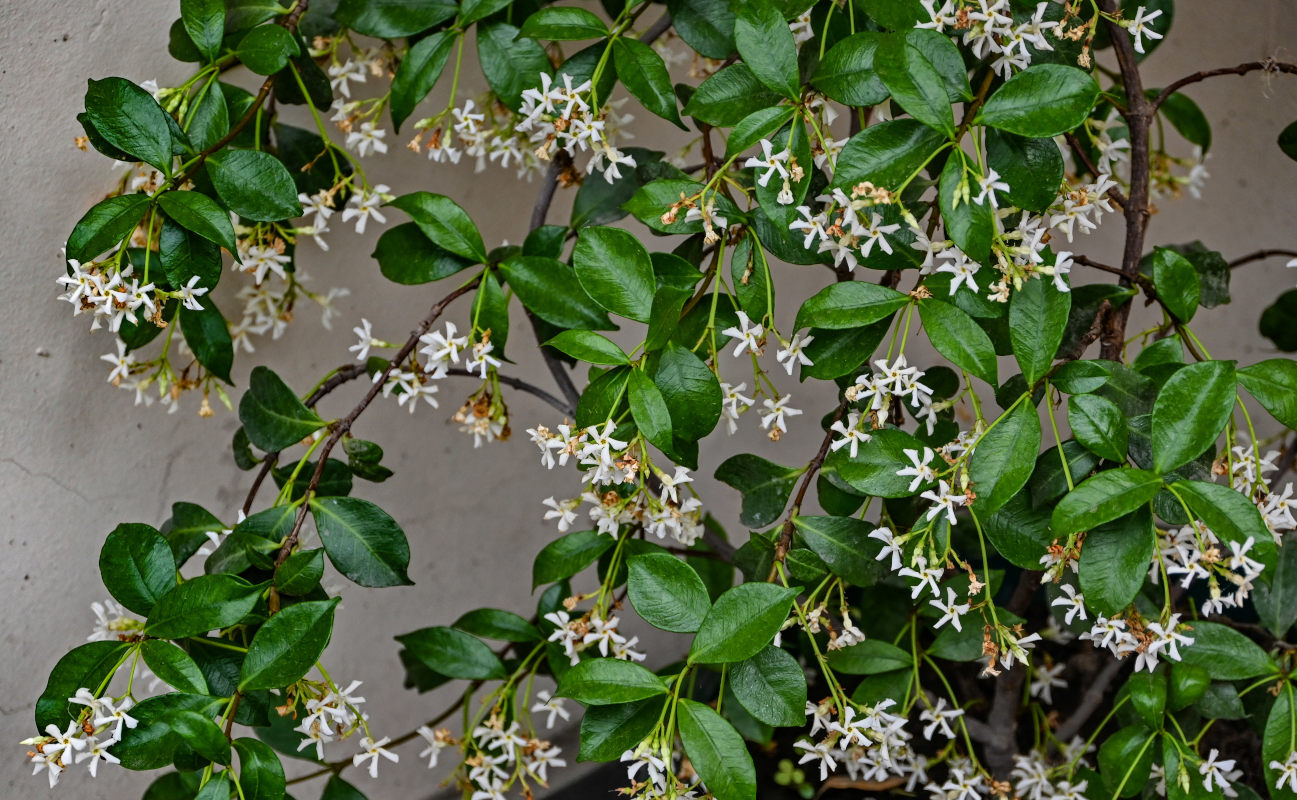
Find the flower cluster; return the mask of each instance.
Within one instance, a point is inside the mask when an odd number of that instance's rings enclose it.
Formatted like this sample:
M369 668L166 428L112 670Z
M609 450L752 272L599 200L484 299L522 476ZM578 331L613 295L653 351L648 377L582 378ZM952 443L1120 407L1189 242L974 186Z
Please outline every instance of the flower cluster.
M566 611L561 610L545 614L544 619L556 627L547 640L559 644L574 666L580 661L582 652L596 648L601 657L640 662L645 660L646 654L633 649L638 643L638 636L626 637L618 632L619 618L615 615L604 618L593 612L574 619Z
M69 722L65 731L53 724L46 725L46 735L25 739L20 743L33 749L27 754L34 765L33 774L46 772L51 789L56 785L61 775L70 767L84 762L92 777L96 777L100 762L116 764L121 761L108 750L121 739L125 730L134 729L139 722L129 714L135 702L129 695L118 698L99 696L87 688L81 687L72 698L67 698L68 703L83 707L77 718Z

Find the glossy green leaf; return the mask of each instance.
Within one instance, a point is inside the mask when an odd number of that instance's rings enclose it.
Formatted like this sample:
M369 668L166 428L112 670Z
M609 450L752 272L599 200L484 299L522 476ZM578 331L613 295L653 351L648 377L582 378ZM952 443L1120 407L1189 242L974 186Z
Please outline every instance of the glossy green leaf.
M1167 699L1167 680L1164 674L1139 671L1131 675L1126 685L1132 707L1144 722L1153 730L1161 726Z
M408 285L422 284L451 276L472 265L475 261L460 257L436 245L427 237L416 223L410 222L394 226L384 231L377 241L372 257L378 261L380 270L384 277L396 283Z
M148 524L124 523L119 525L106 537L99 556L99 566L104 585L112 596L126 608L140 615L147 616L158 600L177 585L175 560L166 539Z
M1051 137L1071 131L1083 122L1093 108L1101 89L1090 74L1075 67L1056 64L1037 64L1017 73L996 90L986 102L976 120L995 128L1022 136L1037 138Z
M1276 547L1264 520L1255 503L1246 496L1228 486L1200 480L1178 480L1169 486L1184 502L1192 513L1198 518L1221 540L1242 545L1251 540L1252 546L1248 555L1267 567L1267 572L1276 564Z
M295 182L283 163L268 153L251 150L226 150L207 158L206 171L222 201L239 216L252 220L270 222L299 217L302 213Z
M755 800L757 793L755 770L752 759L740 734L723 718L710 707L696 701L682 698L677 706L679 733L687 756L713 796L718 800Z
M1057 536L1065 536L1073 532L1088 530L1128 514L1149 502L1162 486L1161 478L1156 473L1132 468L1121 468L1102 472L1080 483L1059 502L1052 514L1052 525Z
M580 748L577 761L616 761L626 750L632 750L654 730L660 720L665 698L656 696L628 703L593 706L587 708L580 724Z
M1097 395L1082 394L1072 396L1068 402L1068 423L1077 441L1097 455L1110 461L1120 463L1125 461L1128 444L1129 431L1125 417L1113 402Z
M482 641L464 632L448 627L437 626L425 628L395 637L416 658L435 672L451 678L467 680L485 680L505 677L506 671L499 657Z
M880 568L872 557L878 546L871 543L867 536L876 526L855 518L834 516L798 516L793 518L796 530L804 543L821 558L832 573L850 583L861 586L871 585L879 576Z
M226 9L224 0L180 0L181 20L184 30L192 42L207 60L214 60L219 55L225 30Z
M511 0L460 0L459 25L465 26L478 21L504 8L510 4Z
M251 612L260 594L260 588L232 575L200 575L177 586L158 599L147 617L145 633L156 638L177 639L201 635L236 624Z
M837 157L833 186L847 189L865 180L878 186L894 190L922 168L945 142L945 135L915 120L904 119L886 121L869 127L849 139Z
M619 346L601 334L582 330L567 330L543 343L579 360L594 364L607 365L623 365L631 363L629 358Z
M783 511L801 469L784 467L751 454L740 454L731 457L718 466L714 475L716 479L740 491L742 495L741 521L750 527L759 528L773 523Z
M1161 247L1155 248L1152 261L1154 282L1158 297L1176 319L1182 322L1189 322L1198 308L1201 292L1201 288L1197 272L1192 264L1185 257L1174 251Z
M300 54L299 46L293 35L284 27L272 24L257 26L249 31L239 43L236 49L236 55L250 71L260 75L272 75L285 68L290 59Z
M1272 800L1290 800L1297 796L1297 788L1293 787L1290 780L1285 789L1278 788L1281 770L1273 768L1272 763L1284 764L1297 749L1297 691L1290 680L1279 685L1279 693L1269 711L1262 736L1260 763L1265 765L1265 782Z
M233 740L232 745L239 758L239 786L241 800L283 800L285 796L286 780L282 764L279 758L267 744L249 737L241 737Z
M1046 373L1056 357L1065 331L1071 304L1071 293L1058 291L1050 282L1042 279L1028 281L1012 295L1009 310L1009 335L1015 357L1027 382L1033 385Z
M768 645L785 621L799 589L782 587L766 583L746 583L728 590L718 598L705 618L690 648L688 663L731 663L749 658Z
M206 195L193 191L168 191L158 197L158 203L168 216L183 227L224 248L231 253L237 252L234 228L230 220L229 213Z
M85 99L86 117L98 135L119 150L168 174L172 165L172 144L171 123L167 114L148 92L131 81L118 77L111 77L101 80L89 80Z
M488 258L481 236L469 215L455 201L443 195L420 191L394 198L389 204L406 212L425 235L438 247L475 263L484 263Z
M674 556L663 553L648 553L630 558L628 562L628 590L631 603L637 613L650 624L660 629L678 633L692 633L697 631L711 606L711 602L705 585L694 568Z
M720 70L703 81L682 109L684 115L693 117L712 126L727 127L736 125L752 112L778 104L781 98L779 92L766 88L747 64L739 62Z
M859 447L856 457L850 457L846 448L830 454L826 461L846 483L862 494L890 498L909 497L929 488L931 484L921 484L912 491L910 487L913 477L896 475L897 471L913 464L905 451L912 450L921 455L925 446L920 441L904 431L892 429L882 429L873 432L870 440Z
M1233 362L1205 361L1182 368L1169 379L1158 394L1152 411L1152 467L1155 472L1165 473L1180 467L1212 446L1233 413L1236 397L1235 372Z
M901 669L909 670L912 665L912 657L909 652L889 643L875 639L868 639L852 646L831 651L828 655L829 664L837 673L853 675L871 675L885 673Z
M196 360L211 374L230 384L234 357L234 346L225 318L207 295L197 298L199 309L192 309L181 305L177 314L182 334Z
M1089 530L1080 557L1080 587L1087 605L1105 616L1116 615L1131 603L1143 584L1156 549L1156 541L1152 515L1146 506L1133 513Z
M187 286L191 278L198 276L196 287L210 290L216 286L221 276L223 266L220 246L186 229L164 215L159 235L159 260L169 283L175 287Z
M991 243L995 231L993 206L984 198L980 203L973 200L978 194L978 188L975 183L976 176L966 171L963 157L953 154L947 161L939 178L938 197L941 216L947 236L966 254L976 262L984 262L989 258Z
M1289 429L1297 429L1297 362L1284 358L1273 358L1239 369L1236 374L1239 382L1276 420Z
M202 672L192 658L181 648L169 642L153 639L141 643L140 652L147 667L163 682L179 691L194 694L207 694L209 690Z
M625 87L647 110L683 128L671 79L664 61L650 46L632 38L620 36L614 40L613 55L617 75ZM581 10L573 8L564 11L576 11Z
M807 684L805 672L795 658L780 648L768 645L755 655L732 665L729 672L732 690L736 699L753 717L771 726L799 726L804 723L807 698Z
M539 84L538 75L542 72L553 75L553 68L545 51L537 42L531 39L518 39L519 29L502 21L488 24L477 26L477 49L482 71L490 87L505 105L515 111L520 108L522 92Z
M1252 603L1263 624L1278 637L1285 638L1288 631L1297 621L1297 546L1293 545L1294 537L1289 536L1283 546L1279 548L1273 572L1268 570L1269 585L1262 583L1254 587Z
M734 17L729 0L668 0L667 5L673 26L683 41L706 58L725 59L735 50Z
M995 170L1010 188L1003 196L1010 204L1026 210L1041 212L1053 203L1058 194L1064 175L1064 161L1057 144L1050 138L1027 138L989 128L986 132L986 151L988 168Z
M660 391L654 383L642 370L631 370L628 381L628 397L633 418L640 431L649 442L665 452L673 452L672 441L672 422L670 413Z
M1243 634L1223 624L1199 620L1192 623L1192 630L1183 631L1194 640L1192 645L1183 646L1180 651L1184 663L1201 666L1206 669L1214 680L1233 681L1254 678L1276 672L1276 665L1263 649Z
M251 442L266 452L276 452L297 443L323 426L325 422L303 403L275 373L266 367L258 366L253 369L249 381L249 388L239 403L239 418Z
M410 554L406 535L393 518L373 503L354 497L316 497L309 502L319 535L331 562L340 573L361 586L374 587L413 585L407 574Z
M810 82L818 90L831 99L849 106L863 107L876 105L887 99L889 92L874 68L875 53L884 34L870 31L857 33L843 39L830 47L821 60Z
M688 441L697 441L713 431L721 416L722 393L715 373L696 355L678 344L668 344L662 352L653 379L665 401L670 413L674 433L678 438Z
M572 576L583 570L592 564L608 549L615 543L615 539L595 531L579 531L564 535L546 545L538 553L533 564L533 588L546 583L552 583Z
M734 6L735 20L734 35L737 48L742 59L761 83L793 100L799 99L801 89L797 60L797 49L791 32L783 16L771 0L747 0Z
M458 11L458 3L453 0L340 0L333 17L348 28L364 35L387 39L407 36L418 33L454 17Z
M609 32L603 21L593 13L583 8L550 6L532 13L523 23L519 35L523 37L556 41L571 41L606 37ZM623 70L618 67L618 73L622 74Z
M324 601L300 602L282 609L257 630L242 664L239 685L239 690L275 689L291 685L307 673L323 652L331 636L334 614L339 597Z
M1171 667L1168 683L1168 705L1172 711L1178 711L1196 703L1205 693L1211 683L1210 674L1201 666L1176 662Z
M533 642L541 638L537 627L513 612L490 608L481 608L465 613L451 627L478 637L511 642Z
M601 306L611 312L641 322L648 322L655 288L652 264L646 249L630 232L616 228L602 227L588 227L581 230L573 252L572 260L576 275L583 289Z
M918 304L924 328L934 347L956 365L994 386L998 383L996 358L994 348L987 334L964 312L955 306L937 299L927 299Z
M167 724L183 741L199 755L219 764L230 764L232 760L231 745L212 718L193 710L181 709L171 712L166 718ZM221 782L226 783L222 776Z
M290 554L275 571L274 583L280 593L292 596L302 596L310 593L318 586L323 575L325 551L321 548L302 550Z
M969 462L969 474L977 494L975 509L979 514L994 512L1020 491L1032 474L1042 437L1037 409L1025 399L999 420L997 424L983 435Z
M631 702L667 693L667 686L661 679L645 668L631 662L612 658L589 658L578 663L559 679L555 695L561 697L568 697L588 706L612 705Z
M141 221L149 204L148 194L133 194L110 197L93 206L77 223L67 240L66 253L68 258L87 263L123 240L134 231Z
M54 725L63 730L69 720L75 719L85 707L67 702L82 687L93 689L104 683L120 664L131 648L130 644L117 641L96 641L80 645L62 656L51 670L45 688L35 703L35 721L37 728L43 731L47 725Z
M1098 764L1107 796L1114 798L1132 796L1139 793L1148 781L1152 762L1154 734L1141 724L1134 724L1121 729L1109 736L1099 749Z
M413 44L400 64L392 81L390 100L390 111L395 132L399 133L400 127L410 116L416 107L429 93L441 75L457 37L452 31L438 31Z
M535 256L514 256L500 263L499 268L509 285L527 308L544 321L562 328L591 329L610 329L615 327L601 306L580 288L572 268L555 259Z
M829 329L844 329L862 327L888 318L909 301L907 295L877 284L858 281L850 281L832 284L808 298L798 311L794 327L798 329L805 327Z
M962 60L953 42L943 34L934 31L915 29L883 38L874 59L874 65L879 77L895 101L914 118L934 129L953 137L955 132L955 122L943 68L955 64L966 87L967 79Z

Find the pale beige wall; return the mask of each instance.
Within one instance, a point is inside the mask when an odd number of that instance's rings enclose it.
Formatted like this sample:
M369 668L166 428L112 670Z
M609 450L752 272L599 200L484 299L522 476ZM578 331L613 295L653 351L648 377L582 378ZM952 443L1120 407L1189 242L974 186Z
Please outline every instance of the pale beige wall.
M0 153L6 192L0 200L4 295L0 313L0 604L6 618L0 638L0 793L5 797L45 797L44 778L31 779L16 741L31 734L31 707L55 658L83 639L90 623L89 602L103 596L96 565L102 537L120 520L162 523L173 500L193 500L230 519L241 501L250 478L230 464L226 448L237 420L224 410L206 422L196 417L192 403L175 416L131 406L129 396L106 387L100 354L112 348L107 335L94 336L55 299L59 247L79 214L101 196L111 179L106 160L72 147L85 79L110 75L175 83L185 72L165 54L166 28L176 12L174 1L104 0L41 4L5 0L0 6ZM442 412L420 411L412 421L392 404L380 404L364 417L356 433L384 444L397 477L380 486L358 484L357 492L390 510L411 534L413 588L379 591L349 588L327 658L334 677L363 679L376 730L395 735L440 709L447 695L417 696L403 691L393 634L448 621L481 604L528 610L530 558L554 533L540 518L540 498L573 492L574 475L540 470L526 438L475 452L470 441L444 422L467 382L442 386ZM1213 120L1216 135L1206 199L1165 202L1150 228L1150 245L1202 238L1229 258L1262 247L1296 247L1297 167L1273 146L1277 132L1297 116L1297 79L1223 78L1190 90ZM310 255L308 269L318 284L353 287L334 332L322 332L310 312L281 340L239 357L236 379L241 386L254 363L270 363L295 386L306 387L326 370L348 360L349 327L362 315L378 323L378 334L398 339L445 288L398 288L381 280L370 254L377 232L337 236L328 256ZM1297 26L1283 1L1209 2L1182 2L1173 43L1149 59L1146 75L1153 86L1194 70L1275 55L1292 60ZM370 169L398 192L426 188L456 197L474 215L489 243L522 239L535 188L513 183L505 173L433 166L399 148ZM1205 315L1197 328L1214 355L1255 362L1268 352L1254 333L1259 310L1297 280L1280 259L1248 266L1236 275L1234 306ZM805 462L815 446L793 435L777 446L764 441L749 417L742 437L719 441L702 466L707 474L728 454L746 449L786 463ZM56 790L68 797L136 798L150 777L109 770L95 784L77 770ZM435 787L410 750L376 785L357 778L374 799L417 797ZM790 322L797 298L826 281L818 268L783 268L779 272L782 320ZM512 394L515 431L556 418L552 411L526 395ZM699 484L707 505L723 520L736 519L736 493L707 479ZM830 400L787 381L807 415L794 421L794 431L808 432ZM509 371L547 385L545 371L528 352L520 329ZM1096 257L1116 262L1116 219L1091 244ZM641 112L640 145L669 129ZM322 411L340 417L356 396L340 393ZM484 84L470 69L465 84L475 90ZM667 643L654 655L663 662L675 655ZM562 194L554 215L561 218L571 194Z

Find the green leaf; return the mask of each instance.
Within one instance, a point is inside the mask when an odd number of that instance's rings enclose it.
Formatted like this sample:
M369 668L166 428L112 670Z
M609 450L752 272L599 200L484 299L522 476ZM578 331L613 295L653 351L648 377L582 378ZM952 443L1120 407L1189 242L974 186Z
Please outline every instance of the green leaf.
M696 355L678 344L668 344L662 352L653 378L668 407L675 436L686 441L697 441L713 431L721 416L722 394L716 374Z
M986 129L987 166L997 172L1010 188L1003 196L1015 207L1042 213L1056 199L1064 174L1064 161L1057 145L1049 138L1026 138L993 129Z
M1278 422L1290 429L1297 429L1297 363L1290 359L1275 358L1265 360L1238 370L1236 374L1239 382Z
M762 84L790 99L798 100L801 89L797 60L797 48L790 29L783 16L770 0L747 0L734 6L735 16L734 34L736 46L743 61Z
M325 601L301 602L282 609L258 629L250 645L241 667L239 690L276 689L292 685L312 668L328 644L332 632L335 609L340 597Z
M758 145L761 139L768 139L791 120L796 113L796 109L788 106L773 106L756 110L735 125L726 141L726 159L736 158L748 149Z
M1068 423L1077 441L1100 457L1118 463L1125 462L1128 445L1129 430L1125 417L1114 403L1098 395L1083 394L1072 396L1068 402Z
M172 505L172 517L162 526L161 533L169 543L177 568L191 557L203 544L209 541L208 532L217 532L225 529L224 523L202 507L192 503L178 502Z
M837 157L833 186L839 188L849 188L866 180L880 187L895 190L905 181L918 172L945 143L945 135L915 120L904 119L887 121L870 126L850 138Z
M374 504L358 498L346 497L316 497L309 502L320 538L335 568L345 576L361 586L376 587L412 585L407 573L410 556L408 542L402 529L391 516Z
M201 635L237 624L251 612L260 595L260 588L231 574L200 575L177 586L158 599L149 614L145 626L145 634L162 639L179 639Z
M1152 515L1147 507L1141 507L1131 514L1104 525L1091 528L1085 540L1080 559L1080 585L1086 604L1106 616L1116 615L1132 602L1147 576L1149 565L1156 550L1156 538Z
M207 295L197 298L200 308L196 310L181 305L178 312L180 327L186 343L193 352L196 359L208 372L227 383L232 383L231 374L234 358L234 345L224 317Z
M503 22L496 22L477 26L477 45L479 61L490 88L506 106L515 111L520 108L522 91L539 85L539 73L553 74L553 68L545 51L536 41L529 39L518 39L519 30L513 26Z
M1285 127L1280 133L1277 139L1277 143L1281 151L1291 159L1297 160L1297 120Z
M1181 649L1183 663L1200 666L1208 670L1212 680L1229 681L1250 679L1277 672L1276 665L1263 649L1243 634L1222 624L1199 620L1192 623L1192 630L1185 632L1193 638L1193 644Z
M1159 473L1169 472L1197 457L1213 445L1233 413L1236 398L1235 373L1233 363L1224 361L1206 361L1187 366L1177 371L1160 390L1155 401L1152 414L1152 430L1153 470Z
M154 639L141 642L140 652L148 668L161 680L181 692L203 695L209 693L207 683L199 667L189 655L179 647L169 642Z
M908 302L908 296L895 290L872 283L857 281L830 284L806 300L798 311L794 328L810 327L833 330L863 327L887 318Z
M142 162L148 163L166 174L170 174L173 156L171 126L172 121L150 93L129 80L118 77L111 77L101 80L89 80L85 99L86 117L99 136L114 147Z
M211 289L215 287L221 276L223 266L220 247L199 235L187 230L164 215L159 236L159 259L170 285L178 287L187 286L191 277L198 276L197 287Z
M615 539L595 531L579 531L564 535L543 547L537 555L533 564L533 588L546 583L553 583L575 575L592 564L615 543Z
M637 664L612 658L590 658L580 662L559 678L555 696L568 697L588 706L610 705L631 702L667 693L667 686L659 677Z
M301 596L309 594L318 586L323 575L325 551L321 548L297 551L289 555L275 571L274 583L280 593L292 596Z
M425 628L394 637L421 662L436 672L451 678L467 680L486 680L504 677L508 674L498 656L482 641L464 632L443 626Z
M572 41L606 37L609 32L606 25L593 13L583 8L550 6L539 10L532 14L523 22L519 35L528 38L558 41ZM618 74L624 74L622 69L618 67Z
M576 424L580 427L599 425L612 418L622 406L630 371L630 367L614 367L593 380L582 394L576 409Z
M413 44L400 64L392 81L390 107L394 130L398 133L403 122L409 118L418 104L427 96L441 75L451 50L458 38L453 31L437 31Z
M683 113L705 123L719 127L729 127L735 125L757 110L776 105L781 101L781 94L766 88L747 64L740 62L731 65L715 73L702 82L683 108Z
M661 57L650 46L632 38L620 36L614 40L613 55L617 75L630 93L637 98L646 109L684 129L680 116L675 95L667 68ZM572 11L582 10L573 8L561 10Z
M233 254L238 253L234 229L227 211L223 209L213 200L205 195L195 191L170 191L162 194L157 201L170 218L185 228L222 247Z
M45 688L35 703L35 723L42 732L51 723L63 730L68 721L76 718L85 707L67 702L81 687L94 688L104 683L115 671L132 646L128 643L115 641L97 641L80 645L62 656L51 671Z
M1140 792L1148 782L1151 768L1153 733L1140 724L1135 724L1126 727L1109 736L1100 748L1098 758L1100 773L1109 797L1129 797Z
M876 639L868 639L852 646L831 651L828 655L829 664L836 672L853 675L871 675L885 673L901 669L909 670L912 665L912 657L910 653L884 641Z
M631 232L615 228L603 227L586 227L581 230L573 251L572 262L581 287L602 307L613 313L641 322L649 320L655 285L651 261L647 251Z
M166 539L150 525L135 523L124 523L117 526L107 537L100 551L99 566L103 581L110 594L126 608L138 614L147 616L159 598L177 585L175 560Z
M425 283L451 276L472 265L474 261L460 257L436 245L427 237L416 223L410 222L391 227L381 234L376 244L372 257L378 261L381 273L389 280L399 284L412 285Z
M1065 331L1071 304L1071 293L1059 291L1044 279L1028 280L1011 298L1009 312L1009 333L1014 355L1028 384L1033 386L1048 370L1056 356Z
M807 683L805 673L795 658L780 648L768 645L755 655L732 665L729 672L732 689L737 700L754 718L773 726L799 726L804 723L807 698Z
M632 750L656 728L660 721L665 699L660 695L629 703L595 706L587 708L580 724L580 748L577 761L616 761L626 750Z
M1054 509L1051 521L1055 534L1061 537L1077 531L1088 530L1128 514L1149 502L1163 486L1160 476L1148 471L1131 468L1121 468L1102 472L1084 481L1062 499Z
M630 363L629 358L619 346L601 334L582 330L567 330L543 343L579 360L594 364L605 365L625 365Z
M226 9L224 0L180 0L181 21L184 29L189 38L206 59L210 61L215 60L220 52L225 29L226 17Z
M1027 137L1044 138L1056 136L1072 130L1083 122L1095 105L1100 89L1093 77L1083 70L1070 66L1055 64L1036 64L1013 76L995 91L982 108L976 121L1001 130Z
M148 194L133 194L110 197L93 206L77 223L67 240L66 251L67 258L86 263L126 238L139 224L149 204Z
M916 23L929 20L929 16L921 5L919 0L859 0L859 5L866 14L881 26L890 30L903 31L912 28Z
M1290 536L1285 545L1278 550L1275 568L1268 576L1270 585L1262 583L1254 587L1253 605L1263 624L1282 640L1297 620L1297 547L1294 543L1294 538Z
M876 32L860 32L843 39L831 47L820 62L810 81L815 88L831 99L849 106L863 107L875 105L887 99L888 91L874 68L876 50L884 35Z
M578 285L572 268L555 259L536 256L515 256L500 262L499 268L509 285L527 308L544 321L562 328L589 329L611 329L616 328L603 309Z
M755 800L757 793L755 770L751 756L742 738L734 728L710 707L696 701L682 698L677 705L679 731L685 753L706 785L709 793L719 800Z
M1154 282L1158 297L1171 313L1182 322L1189 322L1198 308L1201 292L1201 288L1197 273L1192 263L1175 251L1159 247L1154 250L1152 262Z
M741 521L750 527L761 528L774 522L783 511L801 469L784 467L751 454L740 454L731 457L718 466L714 474L716 479L738 490L742 495Z
M872 556L878 547L870 542L867 535L875 526L855 518L838 516L799 516L792 518L797 532L808 548L821 558L832 573L852 584L863 586L871 585L880 577L881 568Z
M270 222L294 218L302 216L302 209L298 199L298 191L291 174L280 161L268 153L251 150L226 150L207 158L206 171L222 201L239 216L252 220Z
M786 619L799 589L758 582L743 584L728 590L718 598L705 618L691 646L688 659L689 663L731 663L749 658L769 644Z
M240 42L236 50L236 55L251 72L267 76L277 73L286 66L291 58L297 56L300 52L297 42L293 36L285 27L274 24L266 24L254 28L247 33Z
M511 642L532 642L540 640L540 634L535 626L513 612L490 608L481 608L465 613L451 627L479 637Z
M1210 674L1200 666L1177 662L1172 664L1170 672L1168 702L1172 711L1179 711L1195 703L1202 698L1211 683Z
M510 4L510 0L461 0L459 16L459 26L466 26L493 14Z
M1169 486L1184 502L1192 513L1198 518L1220 539L1242 545L1250 539L1254 543L1250 555L1267 567L1267 572L1274 567L1277 554L1273 539L1255 503L1246 496L1228 486L1199 480L1178 480Z
M1131 675L1126 684L1132 706L1141 719L1153 730L1161 727L1166 708L1167 694L1167 683L1165 674L1139 671Z
M474 263L486 263L487 254L480 234L469 216L462 207L446 196L424 191L420 191L394 198L389 204L407 213L423 233L437 246Z
M232 742L233 748L239 758L239 788L241 792L241 800L282 800L285 796L286 781L283 768L279 758L267 744L249 737L241 737Z
M915 29L885 37L879 45L874 64L880 78L894 100L914 118L934 129L953 137L955 131L955 122L946 84L948 79L944 72L957 70L966 87L968 82L963 62L954 43L945 35L935 31ZM963 93L971 97L971 91L965 89Z
M631 370L628 381L628 397L633 418L640 431L649 442L670 455L674 450L672 443L672 422L670 413L660 391L651 379L642 370Z
M1095 391L1106 385L1111 374L1103 362L1094 360L1079 360L1062 364L1052 375L1051 382L1065 394L1081 394Z
M388 39L409 36L423 31L454 17L458 11L458 3L453 0L340 0L334 18L348 28L364 35Z
M995 232L993 207L984 197L981 203L970 200L967 192L978 187L970 185L970 179L975 176L966 173L964 157L960 154L953 154L947 161L940 175L938 196L942 218L947 235L962 251L978 262L985 262L989 257L992 238Z
M1279 693L1269 711L1262 736L1261 755L1260 762L1265 765L1265 782L1272 800L1290 800L1297 795L1297 789L1292 788L1290 781L1287 789L1279 789L1280 771L1270 766L1271 762L1284 763L1297 749L1297 708L1297 694L1291 681L1281 683Z
M698 573L690 565L671 555L664 553L648 553L630 558L628 562L628 590L631 603L635 610L643 619L659 629L679 633L692 633L698 630L711 605L707 589Z
M920 318L933 346L956 365L994 386L998 381L996 358L994 348L987 334L964 312L951 304L935 299L928 299L919 303Z
M199 755L219 764L230 764L232 760L231 745L212 718L195 711L181 709L171 712L166 718L167 724L183 741ZM228 783L227 788L223 796L228 796Z
M924 446L920 441L904 431L892 429L880 429L872 433L871 439L860 446L856 457L850 458L847 449L830 454L825 466L831 466L846 483L862 494L890 498L908 497L917 494L932 484L922 484L911 491L912 476L897 476L897 470L912 463L904 451L911 450L921 454Z
M269 368L258 366L253 369L249 381L249 388L239 403L239 417L251 442L266 452L275 452L297 443L323 426L325 422L302 403L287 385Z
M725 59L733 53L735 48L735 19L728 0L668 0L667 5L674 28L684 42L706 58Z
M1032 474L1042 437L1037 409L1025 399L999 420L995 426L986 432L972 454L969 465L969 474L977 493L975 509L981 513L991 513L1001 507L1023 487Z
M1033 506L1035 481L1033 479L1032 488L1015 496L994 513L979 519L988 540L1001 555L1011 563L1024 569L1039 569L1041 556L1046 555L1049 546L1055 537L1049 527L1050 521L1048 510ZM1057 450L1044 452L1039 458L1057 460Z

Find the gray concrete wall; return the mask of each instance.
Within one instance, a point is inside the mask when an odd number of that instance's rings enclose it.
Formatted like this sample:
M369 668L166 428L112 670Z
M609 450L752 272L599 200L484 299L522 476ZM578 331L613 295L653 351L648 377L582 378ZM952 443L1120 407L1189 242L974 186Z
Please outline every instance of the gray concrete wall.
M104 596L95 565L103 536L119 521L163 522L173 501L194 501L231 520L250 482L227 458L236 417L221 408L213 419L199 420L193 400L176 415L131 406L130 395L108 388L100 355L113 349L107 334L94 335L55 298L60 246L78 215L101 197L113 178L106 159L73 148L86 78L114 75L176 83L187 73L165 53L166 31L177 5L163 0L90 0L47 4L0 2L0 162L6 191L0 200L5 295L0 310L0 602L7 618L0 637L0 739L8 748L0 763L3 797L45 797L45 778L30 778L17 740L32 734L32 706L55 659L85 638L92 621L88 603ZM525 611L535 606L528 590L531 556L555 534L541 516L540 499L573 491L573 475L540 470L522 429L557 420L554 412L524 394L512 393L514 441L477 451L446 420L471 382L443 384L441 411L422 410L412 419L390 403L380 403L357 424L357 434L382 443L397 477L381 485L358 484L357 493L389 509L411 535L413 587L378 591L349 587L326 658L335 679L362 679L375 730L396 736L437 712L451 695L416 696L403 691L393 634L448 621L482 604ZM1150 228L1150 245L1202 239L1231 258L1262 247L1295 247L1297 167L1273 146L1276 134L1297 116L1297 79L1220 78L1189 90L1212 120L1216 132L1205 199L1162 202ZM269 363L296 387L308 386L327 370L349 360L350 328L362 315L378 323L378 335L398 339L445 289L436 285L401 289L382 280L369 254L381 225L364 236L337 235L327 256L310 251L305 265L319 286L351 286L334 331L322 332L310 311L280 340L238 357L236 398L253 364ZM1146 76L1153 87L1195 70L1276 55L1291 61L1297 25L1283 0L1238 0L1226 3L1181 2L1172 42L1148 60ZM388 157L373 162L372 174L399 193L424 187L456 197L476 218L489 244L522 240L534 192L501 171L431 165L396 144ZM1258 312L1297 278L1276 259L1247 266L1234 276L1235 305L1202 315L1196 327L1213 355L1251 362L1269 355L1255 331ZM789 464L808 460L815 445L796 435L771 445L747 418L742 436L717 442L701 469L707 475L726 455L746 449ZM425 796L445 774L428 773L408 748L398 768L386 768L378 782L354 778L375 800ZM95 783L77 769L56 790L68 797L137 798L152 776L109 769ZM780 268L781 318L790 323L797 302L826 280L820 269ZM517 330L510 372L548 386L544 368L528 352L525 332ZM829 398L784 380L807 415L794 420L794 432L808 432ZM736 520L737 495L704 479L698 485L710 509L722 520ZM1118 262L1120 223L1114 217L1102 233L1083 242L1095 258ZM639 111L638 145L672 130ZM357 396L354 389L324 403L325 416L342 416ZM661 640L653 657L661 663L674 657L679 646ZM552 219L563 218L572 193L561 194ZM469 68L464 85L474 91L485 83ZM315 797L318 785L296 789L298 797Z

